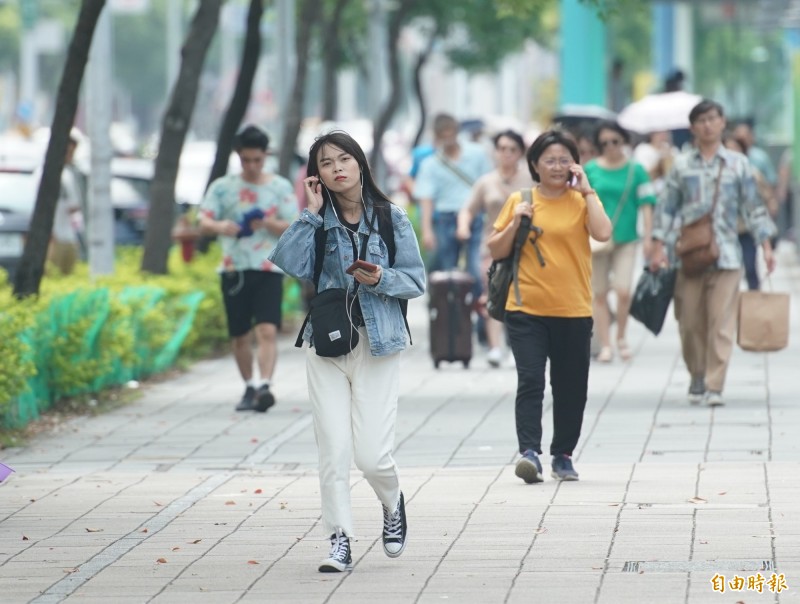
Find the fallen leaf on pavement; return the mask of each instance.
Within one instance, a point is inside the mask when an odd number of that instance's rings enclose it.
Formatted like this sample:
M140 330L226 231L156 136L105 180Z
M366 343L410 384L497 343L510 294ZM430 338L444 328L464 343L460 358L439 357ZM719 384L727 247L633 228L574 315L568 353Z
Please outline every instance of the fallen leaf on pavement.
M252 565L256 565L261 564L257 561L253 560L249 560L248 563L248 564Z
M619 503L613 503L608 505L610 507L617 507L621 504Z
M700 543L701 544L708 544L709 542L705 540L701 540Z
M262 489L259 488L254 491L255 494L261 494L263 492Z
M225 505L236 505L236 502L232 500L230 500L225 502Z
M85 528L86 532L90 533L103 532L104 529L96 528Z
M533 532L536 534L543 534L548 532L548 530L546 527L542 527L537 529Z
M727 494L727 492L725 491L718 493L718 495L723 496Z
M70 568L64 569L64 571L62 572L69 574L76 572L80 569L76 567L74 568Z
M251 443L258 443L259 441L259 439L254 437L255 438L251 438Z
M173 552L181 550L180 549L180 547L176 546L177 547L173 547L172 550Z
M287 509L288 503L286 502L280 502L280 509L282 510Z
M699 497L693 497L687 500L687 501L691 503L698 504L702 504L707 503L707 500L703 498Z
M159 507L163 507L163 504L157 501L152 502L157 506Z
M157 563L162 564L168 563L166 559L162 557L162 558L157 559Z
M22 539L23 541L27 541L30 539L27 536L23 535Z
M201 542L203 540L201 539L197 539L195 540L188 543L194 544L197 544Z
M144 528L141 532L143 533L147 533L149 532L148 528Z

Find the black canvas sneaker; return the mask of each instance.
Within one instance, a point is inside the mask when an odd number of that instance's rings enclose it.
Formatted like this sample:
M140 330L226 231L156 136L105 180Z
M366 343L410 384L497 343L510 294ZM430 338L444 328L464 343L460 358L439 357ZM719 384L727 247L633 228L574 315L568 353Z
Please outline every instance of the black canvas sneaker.
M397 508L394 513L390 513L387 507L382 505L384 518L383 531L383 545L384 551L388 557L393 558L399 557L404 550L407 540L407 526L403 494L401 491L399 502Z
M319 572L342 572L350 569L352 562L349 537L340 530L338 528L336 532L330 536L331 545L331 549L328 557L322 561L319 567Z

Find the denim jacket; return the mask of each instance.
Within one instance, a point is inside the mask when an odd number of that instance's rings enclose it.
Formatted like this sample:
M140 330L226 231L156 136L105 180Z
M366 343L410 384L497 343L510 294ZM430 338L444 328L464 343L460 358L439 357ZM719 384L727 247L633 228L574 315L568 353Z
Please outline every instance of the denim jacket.
M389 267L388 249L376 229L370 235L368 221L371 217L373 209L371 204L367 215L362 214L358 232L361 237L369 235L365 260L382 266L381 280L374 286L361 284L358 289L358 295L372 356L385 356L406 349L408 337L398 299L412 299L425 293L426 278L417 240L405 211L394 205L390 206L395 238L395 266ZM289 275L312 281L315 261L315 229L323 225L323 218L305 209L282 235L269 259ZM325 254L319 284L319 292L332 288L352 288L356 280L344 271L354 262L352 241L332 210L324 213L324 227L327 232ZM310 343L312 330L310 322L303 333L303 339Z

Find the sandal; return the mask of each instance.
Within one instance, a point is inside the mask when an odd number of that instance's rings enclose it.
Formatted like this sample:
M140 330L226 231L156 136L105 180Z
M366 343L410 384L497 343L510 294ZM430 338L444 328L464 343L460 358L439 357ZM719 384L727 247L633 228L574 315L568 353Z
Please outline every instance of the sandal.
M631 359L633 355L627 343L624 339L623 339L617 341L617 348L620 355L621 359L626 361Z
M598 355L596 361L604 363L610 363L613 359L613 352L610 346L603 346L600 351Z

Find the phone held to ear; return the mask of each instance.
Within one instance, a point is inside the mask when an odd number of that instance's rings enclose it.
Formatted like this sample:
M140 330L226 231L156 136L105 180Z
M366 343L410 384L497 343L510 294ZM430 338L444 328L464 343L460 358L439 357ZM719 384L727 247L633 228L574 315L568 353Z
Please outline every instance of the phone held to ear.
M567 181L569 186L573 188L577 186L578 182L577 176L575 174L571 173L569 174Z
M368 272L376 272L378 269L378 265L366 261L364 260L358 259L346 269L346 274L352 275L355 270L360 268Z

